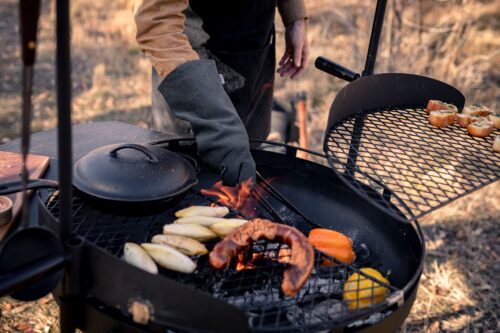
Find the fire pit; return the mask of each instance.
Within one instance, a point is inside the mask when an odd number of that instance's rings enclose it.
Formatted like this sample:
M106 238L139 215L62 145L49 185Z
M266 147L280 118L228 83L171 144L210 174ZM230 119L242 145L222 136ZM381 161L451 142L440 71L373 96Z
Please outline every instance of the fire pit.
M258 215L303 229L311 228L304 219L309 219L319 226L340 231L352 238L357 258L353 265L341 264L324 268L321 264L324 259L316 252L314 271L296 298L285 297L279 288L286 263L286 248L279 244L266 241L256 242L243 260L235 262L229 269L217 271L210 267L206 256L198 258L198 269L191 275L162 270L160 276L147 277L149 288L143 282L147 274L121 261L124 242L146 243L154 235L162 232L162 225L173 222L175 211L193 205L209 205L213 203L213 193L202 190L212 188L218 177L209 168L201 168L198 184L183 196L153 212L130 212L110 211L109 207L95 206L77 192L73 198L74 231L85 240L83 253L88 253L88 264L82 283L88 286L84 299L84 304L106 317L113 313L119 317L120 326L134 323L128 311L130 303L137 299L154 307L154 316L142 329L151 330L161 323L170 329L190 331L203 328L207 332L223 331L223 327L217 327L213 322L229 320L226 315L212 310L219 300L244 313L244 323L253 332L311 332L334 329L355 330L361 328L389 327L393 331L400 325L414 300L417 282L422 270L423 252L422 234L417 224L403 223L374 208L366 208L362 198L343 184L331 169L316 163L296 158L297 147L286 146L286 154L281 154L258 150L253 152L259 171L294 207L295 211L282 203L265 190L265 186L257 184L256 190L273 210L260 201L253 209ZM385 301L365 309L350 310L342 300L343 287L348 277L362 267L372 267L389 276L390 284ZM214 299L201 304L186 300L191 312L207 313L205 323L196 322L188 316L182 306L172 307L166 299L174 290L162 283L169 280L181 283L181 290L192 289L197 293L210 294ZM42 218L51 228L59 229L59 192L43 191L39 196ZM172 140L157 145L195 157L195 145L189 141ZM84 328L91 332L100 332L112 327L84 318ZM316 159L325 160L324 156L316 154ZM233 326L229 331L241 331Z

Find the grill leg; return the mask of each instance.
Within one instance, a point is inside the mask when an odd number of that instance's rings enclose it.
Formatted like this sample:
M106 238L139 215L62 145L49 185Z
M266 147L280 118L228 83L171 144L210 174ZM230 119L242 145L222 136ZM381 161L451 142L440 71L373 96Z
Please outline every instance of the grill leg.
M61 299L60 310L60 333L74 333L76 330L76 323L74 319L74 310L72 307L71 301L68 299Z
M70 256L70 263L67 268L62 284L62 288L60 310L60 333L74 333L77 327L81 326L82 308L81 296L82 294L82 275L83 273L81 268L82 260L82 253L84 241L80 236L73 236L65 242L67 252Z
M364 114L357 114L355 117L354 127L353 129L352 138L350 144L349 151L346 163L346 174L350 175L353 179L355 176L355 168L360 146L360 141L363 128L364 124Z
M372 29L372 31L369 44L367 57L364 70L361 76L368 76L373 74L377 55L379 43L381 35L385 13L386 10L387 0L378 0L377 2Z

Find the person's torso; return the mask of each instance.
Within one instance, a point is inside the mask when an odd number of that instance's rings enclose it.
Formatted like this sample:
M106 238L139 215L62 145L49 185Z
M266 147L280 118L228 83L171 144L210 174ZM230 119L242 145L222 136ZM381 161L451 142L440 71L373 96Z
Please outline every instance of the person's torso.
M266 46L269 42L274 30L274 21L276 5L276 0L189 0L189 4L192 11L202 20L202 29L208 36L206 43L207 47L214 50L239 52L260 49Z

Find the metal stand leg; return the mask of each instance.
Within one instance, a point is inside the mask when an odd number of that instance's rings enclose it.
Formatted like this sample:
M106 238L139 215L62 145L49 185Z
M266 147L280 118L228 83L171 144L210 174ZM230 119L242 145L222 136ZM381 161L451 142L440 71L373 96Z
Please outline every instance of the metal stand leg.
M354 125L351 142L350 144L349 151L346 163L346 174L350 175L353 179L355 176L355 171L356 163L359 151L360 144L360 140L364 124L364 114L359 114L355 116L355 120Z
M69 266L67 268L62 284L62 288L60 310L60 333L74 333L81 322L82 304L81 300L82 292L82 271L81 267L82 259L82 252L84 241L80 236L73 236L66 241L66 246L67 252L70 256Z
M372 31L369 44L367 57L364 71L362 72L362 76L368 76L373 74L376 60L381 33L387 4L387 0L378 0L377 2L372 29Z
M60 333L74 333L77 325L76 318L77 312L75 308L76 298L80 293L80 278L81 248L84 241L75 241L76 237L71 238L72 230L72 150L71 123L71 75L70 52L70 27L69 0L56 0L56 7L57 16L56 27L57 53L56 61L57 67L58 127L59 171L59 179L61 195L61 212L60 216L61 226L61 238L64 242L70 256L70 264L65 273L62 283L62 288L60 311Z

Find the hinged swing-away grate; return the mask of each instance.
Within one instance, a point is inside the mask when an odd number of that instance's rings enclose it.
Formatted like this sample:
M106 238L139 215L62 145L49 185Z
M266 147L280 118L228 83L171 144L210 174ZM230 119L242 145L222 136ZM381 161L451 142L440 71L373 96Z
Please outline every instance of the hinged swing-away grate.
M417 219L425 214L477 189L500 179L500 154L493 151L493 141L500 131L496 130L487 138L470 137L466 129L457 124L444 128L433 127L429 124L427 114L424 109L386 108L372 111L363 111L349 116L333 125L326 134L324 150L332 167L349 186L392 215L404 220ZM378 190L378 195L368 192L363 184ZM393 205L400 208L406 205L412 213L404 209L396 210Z

